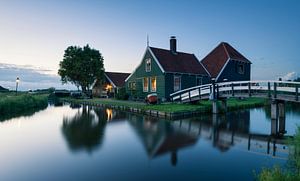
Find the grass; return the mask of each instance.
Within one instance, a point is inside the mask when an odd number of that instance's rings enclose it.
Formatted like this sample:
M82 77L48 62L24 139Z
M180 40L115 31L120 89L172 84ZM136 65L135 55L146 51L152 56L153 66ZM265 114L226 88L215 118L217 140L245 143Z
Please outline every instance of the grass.
M154 105L148 105L144 103L140 102L129 101L125 101L110 99L100 99L96 98L88 100L84 100L68 98L64 100L75 102L78 103L82 103L84 102L100 104L112 106L122 106L142 109L143 111L150 110L160 111L170 113L182 112L189 111L187 112L192 111L211 112L211 106L212 108L211 102L207 100L199 102L200 103L195 104L191 104L169 103L165 103ZM228 109L231 110L241 109L245 108L256 107L265 105L265 99L258 98L238 99L233 98L228 100Z
M48 95L46 94L42 94L32 95L25 93L18 93L18 96L14 93L0 93L0 120L2 120L17 116L19 115L31 113L37 110L42 109L47 107L48 103Z
M272 168L263 168L261 172L257 175L257 179L260 181L291 181L300 180L300 128L298 125L297 131L295 135L293 140L288 140L288 144L291 150L290 149L289 156L289 167L287 168L280 168L280 167L276 165Z

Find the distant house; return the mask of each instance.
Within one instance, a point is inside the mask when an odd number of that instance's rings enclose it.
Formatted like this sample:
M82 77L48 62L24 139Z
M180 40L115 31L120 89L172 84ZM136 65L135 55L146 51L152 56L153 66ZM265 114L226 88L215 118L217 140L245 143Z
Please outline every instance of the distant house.
M105 72L104 75L105 79L104 82L102 82L96 81L94 85L93 84L92 92L94 96L99 97L114 97L117 92L118 94L118 90L123 87L124 87L125 83L125 79L130 75L129 73L113 72Z
M126 90L129 95L133 98L141 99L145 98L148 94L157 93L158 97L163 100L168 99L170 94L177 91L198 85L204 84L208 83L210 78L208 73L200 62L194 54L186 53L177 51L176 42L176 38L171 36L170 43L170 48L169 50L147 46L146 50L140 64L136 68L130 76L126 80Z
M209 53L206 57L201 60L202 66L203 64L205 68L209 73L211 78L215 78L216 82L229 81L245 81L250 80L251 64L251 62L245 57L230 45L229 44L225 42L221 42L218 46Z

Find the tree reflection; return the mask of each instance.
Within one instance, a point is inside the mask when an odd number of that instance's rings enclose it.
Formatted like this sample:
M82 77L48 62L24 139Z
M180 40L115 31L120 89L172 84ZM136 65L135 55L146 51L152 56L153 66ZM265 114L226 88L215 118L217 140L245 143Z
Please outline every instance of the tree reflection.
M89 107L83 105L82 109L78 109L78 111L75 116L71 118L65 117L63 119L62 132L68 144L69 148L73 151L85 150L90 153L101 146L104 138L104 133L106 125L106 117L104 111L99 109L99 110L90 109Z

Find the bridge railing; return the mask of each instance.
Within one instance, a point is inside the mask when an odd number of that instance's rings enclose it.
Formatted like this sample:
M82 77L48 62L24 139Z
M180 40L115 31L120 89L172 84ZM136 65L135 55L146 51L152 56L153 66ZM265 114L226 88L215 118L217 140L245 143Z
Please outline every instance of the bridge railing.
M279 96L283 96L288 97L289 95L289 99L293 99L294 97L295 101L299 101L298 97L300 84L299 82L281 81L240 81L238 82L227 82L217 83L216 86L217 95L230 96L243 95L250 96L261 95L266 97L270 97L276 98Z
M203 98L205 96L209 96L212 92L212 84L204 84L206 85L202 85L193 87L179 91L176 92L171 94L170 95L172 101L181 101L179 102L186 101L193 101L190 99L197 97L197 95L199 99Z
M219 83L202 85L193 87L176 92L170 95L172 101L180 101L189 102L198 100L211 98L212 99L217 99L221 97L230 97L249 96L249 97L253 96L275 98L283 98L287 100L294 101L299 101L299 94L300 82L280 81L236 81L234 82L223 82Z

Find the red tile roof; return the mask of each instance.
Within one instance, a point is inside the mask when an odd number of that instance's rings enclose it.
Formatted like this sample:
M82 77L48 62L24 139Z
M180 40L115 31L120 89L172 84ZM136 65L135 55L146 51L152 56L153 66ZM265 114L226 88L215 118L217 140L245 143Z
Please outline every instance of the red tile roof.
M151 47L150 48L151 50L166 73L167 72L185 73L192 74L199 74L208 75L207 73L199 61L195 56L194 54L185 53L181 52L177 52L176 54L171 53L171 51L169 50Z
M125 82L126 78L131 74L129 73L113 72L105 72L105 75L118 87L123 87L125 84Z
M209 53L206 57L201 60L201 62L205 67L210 74L211 76L216 78L229 58L232 60L236 61L240 61L246 63L251 63L251 62L235 49L232 46L225 42L221 42L218 46Z

